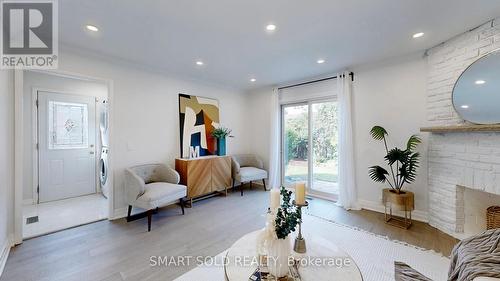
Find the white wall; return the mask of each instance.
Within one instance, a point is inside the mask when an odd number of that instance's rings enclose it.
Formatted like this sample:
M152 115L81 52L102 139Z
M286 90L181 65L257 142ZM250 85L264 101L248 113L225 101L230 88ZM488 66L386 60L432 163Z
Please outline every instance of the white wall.
M0 70L0 150L1 154L0 159L0 245L0 275L6 258L7 251L10 247L12 241L10 241L13 228L14 176L14 86L13 71Z
M248 124L248 129L251 133L251 139L249 147L249 152L259 156L264 162L264 166L267 171L269 168L270 139L271 97L273 93L271 88L263 88L265 89L260 89L247 94L247 115L250 122Z
M113 169L115 197L115 210L124 211L123 170L128 167L139 164L161 162L173 166L175 157L179 156L180 152L179 141L179 127L178 94L183 93L219 99L221 124L232 129L235 137L228 139L228 153L242 153L247 151L248 137L251 133L245 125L247 119L245 115L246 100L244 93L235 90L172 77L165 74L151 71L119 61L108 61L104 58L93 58L87 54L81 55L72 51L71 53L63 51L60 55L59 69L89 76L113 80L113 95L110 99L113 117L111 127L112 132L111 149L114 165Z
M426 84L426 61L421 53L403 58L398 58L375 64L353 68L355 79L353 90L354 131L356 166L356 179L358 190L358 195L361 205L373 209L377 208L374 204L380 204L381 198L381 189L387 186L374 183L368 176L368 166L384 164L383 158L386 154L383 143L373 140L369 134L370 129L375 125L383 126L389 133L389 146L405 147L409 136L413 134L419 134L423 137L423 143L418 150L422 153L421 164L417 179L411 186L405 186L409 190L415 192L416 217L425 221L427 210L427 141L425 135L421 135L419 129L425 124Z
M23 183L23 200L27 203L33 199L33 177L29 175L33 175L33 154L34 150L33 117L34 108L33 99L33 89L53 90L57 92L70 94L91 96L101 99L107 99L107 85L102 82L98 82L90 80L84 80L67 77L58 76L39 72L25 71L23 79L23 95L24 149L25 150L23 163L25 176ZM99 141L95 151L100 152ZM95 135L99 138L99 132ZM98 106L97 113L100 110Z
M384 186L371 181L367 172L369 166L383 164L384 149L382 144L371 139L369 132L372 126L381 125L389 131L389 139L391 144L404 147L409 136L413 134L419 134L419 128L425 124L426 82L426 62L421 53L410 56L353 68L355 79L353 89L353 114L356 164L356 179L360 204L367 209L383 210L381 203L381 190ZM250 92L248 98L248 113L252 121L249 127L252 134L250 149L264 159L267 166L269 147L269 138L270 98L272 94L272 89L268 88ZM417 219L426 220L427 202L426 150L427 144L426 139L423 135L424 142L419 149L422 153L421 167L417 181L408 189L416 193L416 213Z

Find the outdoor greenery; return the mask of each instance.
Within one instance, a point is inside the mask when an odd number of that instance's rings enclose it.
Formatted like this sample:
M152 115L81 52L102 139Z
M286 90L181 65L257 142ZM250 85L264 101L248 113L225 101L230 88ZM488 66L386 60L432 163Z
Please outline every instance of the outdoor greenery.
M220 139L228 137L233 137L231 134L232 130L228 128L224 127L220 127L215 129L211 132L211 135L215 138Z
M421 142L421 140L417 135L412 135L407 142L406 148L403 150L396 147L389 150L388 147L386 137L388 134L384 128L380 126L375 126L371 129L370 133L373 139L378 140L383 140L385 148L387 154L384 158L387 162L390 169L390 173L385 169L379 166L373 166L369 168L369 174L372 180L383 183L387 182L396 193L401 193L402 188L405 183L410 184L416 179L417 174L417 170L419 166L420 154L414 151Z
M314 160L315 164L324 163L332 159L337 159L338 155L337 137L338 133L338 115L337 104L333 102L326 102L313 105L314 118L313 119L312 141L314 156ZM286 139L287 159L290 160L296 159L307 160L308 144L308 118L307 109L297 114L286 119L285 133Z
M280 194L282 197L282 203L280 208L278 208L276 217L275 222L275 231L278 239L285 239L290 233L294 232L296 227L301 219L301 214L298 208L295 207L291 202L292 192L287 190L283 185L280 190Z
M313 180L329 182L338 182L338 175L336 172L336 163L332 163L332 161L328 161L327 163L320 165L314 167ZM287 180L291 182L300 181L307 181L308 173L308 167L303 165L291 165L294 163L289 163L286 168L286 172L285 176Z

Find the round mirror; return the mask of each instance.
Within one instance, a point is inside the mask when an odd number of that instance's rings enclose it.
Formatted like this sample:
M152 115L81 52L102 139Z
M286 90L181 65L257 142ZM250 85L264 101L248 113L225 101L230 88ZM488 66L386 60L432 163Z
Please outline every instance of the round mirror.
M467 121L478 124L493 124L500 123L500 51L496 51L477 60L462 73L455 85L453 91L453 104L460 117Z

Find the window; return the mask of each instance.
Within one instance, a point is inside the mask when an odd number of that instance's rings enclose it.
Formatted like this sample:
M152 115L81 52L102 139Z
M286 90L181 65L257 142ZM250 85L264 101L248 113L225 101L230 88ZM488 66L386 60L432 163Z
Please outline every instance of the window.
M84 148L88 147L88 111L87 104L72 103L49 101L49 114L48 116L49 120L48 125L49 132L48 137L49 149L71 149Z
M282 181L285 186L290 186L298 181L302 181L306 182L309 194L316 195L334 200L336 200L338 195L338 108L336 100L324 100L320 101L312 101L300 103L282 105L282 147L281 151L282 159Z

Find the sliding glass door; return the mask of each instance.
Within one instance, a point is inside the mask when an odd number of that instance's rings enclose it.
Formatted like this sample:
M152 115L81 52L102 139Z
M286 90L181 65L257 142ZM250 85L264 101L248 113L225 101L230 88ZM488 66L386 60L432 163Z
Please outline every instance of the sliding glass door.
M302 181L306 182L309 194L336 200L338 196L338 141L338 109L336 101L332 100L323 100L321 101L311 101L302 103L282 105L282 181L285 186L291 186L298 181Z
M309 115L308 104L295 104L293 105L287 105L282 107L282 115L283 125L282 140L283 174L284 176L283 181L285 186L289 186L298 181L308 181L309 173L309 128Z

